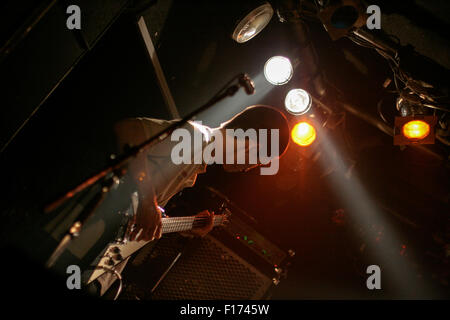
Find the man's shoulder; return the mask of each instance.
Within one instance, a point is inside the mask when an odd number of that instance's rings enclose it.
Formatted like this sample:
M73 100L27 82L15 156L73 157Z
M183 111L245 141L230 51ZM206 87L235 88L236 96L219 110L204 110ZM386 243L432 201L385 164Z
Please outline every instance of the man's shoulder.
M178 119L170 120L158 119L154 118L142 117L138 117L133 120L138 121L142 124L142 126L147 136L147 138L158 133L167 128L173 124L179 121Z

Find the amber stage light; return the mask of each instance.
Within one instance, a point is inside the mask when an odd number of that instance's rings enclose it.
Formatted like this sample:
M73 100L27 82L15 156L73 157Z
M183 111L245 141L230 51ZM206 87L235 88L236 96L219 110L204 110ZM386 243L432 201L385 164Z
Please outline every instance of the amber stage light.
M437 122L436 116L430 116L417 115L413 116L395 117L394 138L394 145L401 145L424 144L433 144L435 140L435 132L434 127Z
M423 139L429 135L430 131L430 125L427 123L423 121L419 120L412 120L403 125L402 132L405 137L412 140L419 140Z
M304 147L308 146L312 144L316 138L316 131L314 127L310 124L306 122L303 121L298 123L292 128L291 135L293 141L297 144Z

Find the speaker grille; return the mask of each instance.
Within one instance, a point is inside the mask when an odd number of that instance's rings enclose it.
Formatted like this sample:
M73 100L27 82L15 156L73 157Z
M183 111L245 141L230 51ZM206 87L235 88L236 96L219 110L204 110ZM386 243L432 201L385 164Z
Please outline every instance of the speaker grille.
M166 277L159 285L154 292L151 298L157 300L177 300L181 299L204 300L222 300L261 299L269 288L271 284L271 280L241 258L228 248L211 236L200 239L194 250L183 255L180 258Z

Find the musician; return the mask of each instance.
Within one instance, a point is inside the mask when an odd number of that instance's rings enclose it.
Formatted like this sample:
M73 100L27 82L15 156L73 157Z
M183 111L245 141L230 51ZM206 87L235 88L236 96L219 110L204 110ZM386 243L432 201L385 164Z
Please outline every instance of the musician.
M171 154L177 142L168 137L139 153L134 160L130 161L128 173L136 186L138 202L137 209L133 219L128 226L129 240L142 240L149 241L160 238L162 234L161 210L172 197L183 189L194 185L198 174L205 173L209 160L201 157L202 161L198 162L176 164L172 161ZM193 136L198 135L202 136L200 146L193 145L191 157L195 158L196 153L202 152L203 148L212 143L212 138L221 133L223 140L223 159L227 159L227 154L233 158L239 152L238 148L245 148L246 159L250 159L248 154L259 147L258 142L245 139L244 143L238 144L235 136L227 135L226 129L241 129L245 131L249 129L267 129L269 145L271 140L270 135L271 129L279 129L279 151L276 155L282 155L288 146L289 138L289 129L285 116L275 108L260 105L248 107L228 121L223 123L217 128L211 128L189 120L183 127ZM165 120L146 118L124 119L115 125L115 131L118 141L119 147L122 151L127 147L133 147L153 137L178 120ZM196 214L208 218L204 227L194 229L188 232L194 236L204 236L213 229L214 213L206 210ZM91 284L96 287L95 291L103 295L117 278L110 273L106 273ZM260 159L254 164L223 164L223 168L229 172L242 172L260 166ZM120 273L126 267L129 257L116 266L115 270ZM226 147L228 139L233 139L234 149L229 150Z
M151 240L160 238L162 229L160 207L164 207L171 197L187 187L192 187L195 183L197 175L206 172L207 162L203 159L202 163L180 164L174 164L171 158L171 152L177 142L173 141L169 137L143 151L130 163L129 172L137 187L139 202L135 218L129 225L130 235L130 240ZM258 105L247 108L228 121L223 123L217 128L212 128L190 121L184 127L193 135L201 133L203 144L199 151L192 147L193 153L201 152L203 148L210 143L213 136L220 131L223 138L223 159L227 159L227 153L232 153L233 159L237 151L238 143L234 142L234 150L226 150L226 140L231 138L236 140L238 138L227 136L226 129L241 129L245 131L250 128L255 129L267 129L269 143L271 129L279 129L279 155L282 155L287 147L289 139L289 130L286 118L280 111L271 107ZM141 143L159 133L177 120L170 121L146 118L137 118L120 121L114 128L118 139L119 146L122 150L127 145L131 147ZM211 230L213 223L213 212L203 211L197 215L208 217L208 222L205 227L192 230L191 233L198 236L203 236ZM257 164L223 164L223 168L229 172L237 172L246 171L260 165L259 158ZM246 140L244 145L248 160L248 153L253 148L258 148L258 142Z

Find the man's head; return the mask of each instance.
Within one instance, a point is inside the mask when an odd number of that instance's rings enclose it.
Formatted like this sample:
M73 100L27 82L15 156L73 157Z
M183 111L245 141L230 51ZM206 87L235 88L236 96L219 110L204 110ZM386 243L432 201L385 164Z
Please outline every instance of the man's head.
M233 164L226 160L223 166L226 171L232 172L247 171L262 164L266 164L274 158L280 157L288 147L289 141L289 129L286 117L278 110L272 107L260 105L255 105L247 108L228 121L221 124L221 128L224 138L224 149L225 159L234 159ZM245 163L237 163L242 161L238 161L240 154L242 158L245 154ZM234 148L227 147L232 143Z

